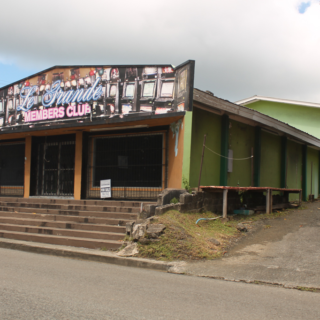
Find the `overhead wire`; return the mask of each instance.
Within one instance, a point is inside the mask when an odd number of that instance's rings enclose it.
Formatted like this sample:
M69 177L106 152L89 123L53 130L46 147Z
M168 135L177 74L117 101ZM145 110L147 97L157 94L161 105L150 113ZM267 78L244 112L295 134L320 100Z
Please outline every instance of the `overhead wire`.
M249 157L243 158L235 158L227 157L215 152L206 146L204 144L204 147L213 153L219 156L227 159L238 160L246 160L250 159L254 157L253 155Z

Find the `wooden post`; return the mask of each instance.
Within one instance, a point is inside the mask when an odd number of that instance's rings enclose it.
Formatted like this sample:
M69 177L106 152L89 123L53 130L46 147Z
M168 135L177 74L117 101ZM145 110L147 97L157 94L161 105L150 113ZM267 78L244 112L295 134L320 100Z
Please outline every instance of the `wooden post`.
M301 206L302 202L302 190L300 190L299 193L299 208Z
M202 155L200 167L199 179L198 184L198 193L200 190L201 177L202 171L203 162L205 147L206 137L206 133L204 136L203 146L202 153Z
M224 189L223 192L223 218L227 218L227 199L228 189Z
M266 194L266 213L269 214L270 212L270 189L267 189Z
M270 194L270 207L269 208L270 212L268 213L272 213L273 200L272 189L269 190Z
M27 136L25 139L25 153L24 172L24 198L28 198L30 195L30 187L31 167L31 152L32 142L32 138L31 136Z
M76 134L75 149L75 160L74 181L74 199L76 200L80 200L81 198L81 187L82 167L82 139L83 135L82 132L77 132Z

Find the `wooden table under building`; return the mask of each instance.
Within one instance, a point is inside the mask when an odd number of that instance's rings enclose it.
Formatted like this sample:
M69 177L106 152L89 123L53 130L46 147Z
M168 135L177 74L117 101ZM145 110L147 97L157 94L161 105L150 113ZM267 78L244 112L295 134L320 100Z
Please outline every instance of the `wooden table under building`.
M299 193L299 206L301 205L302 199L302 189L275 188L271 187L241 187L219 186L199 186L203 191L210 192L223 192L223 217L226 218L227 216L227 199L229 190L241 192L247 191L256 192L266 192L266 212L267 214L272 212L272 207L273 205L272 200L272 196L273 198L272 192L276 191L277 192L283 192L287 200L290 193Z

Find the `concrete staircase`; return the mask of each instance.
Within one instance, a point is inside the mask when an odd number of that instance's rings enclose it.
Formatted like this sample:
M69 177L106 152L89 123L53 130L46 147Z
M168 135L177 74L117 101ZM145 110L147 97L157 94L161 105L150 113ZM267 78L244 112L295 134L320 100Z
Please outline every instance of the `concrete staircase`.
M71 200L36 198L24 198L0 197L0 237L10 239L38 242L50 244L63 245L96 249L102 249L115 250L121 247L125 234L125 226L127 222L136 220L141 207L141 202L135 201L112 201L90 200Z

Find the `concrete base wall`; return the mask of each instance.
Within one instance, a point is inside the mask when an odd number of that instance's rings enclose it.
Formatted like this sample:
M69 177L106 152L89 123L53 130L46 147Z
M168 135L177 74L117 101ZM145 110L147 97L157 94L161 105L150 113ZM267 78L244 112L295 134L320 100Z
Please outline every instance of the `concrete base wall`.
M184 192L180 194L179 200L180 202L176 204L171 204L165 203L161 205L158 201L158 205L155 209L155 214L158 215L164 214L166 212L172 210L177 210L183 213L192 212L204 212L208 211L213 212L218 214L222 214L223 194L219 192L215 193L207 192L194 192L191 194ZM236 192L229 191L228 196L228 213L232 214L234 209L239 209L241 206L240 197L238 193ZM162 197L159 195L159 199Z

